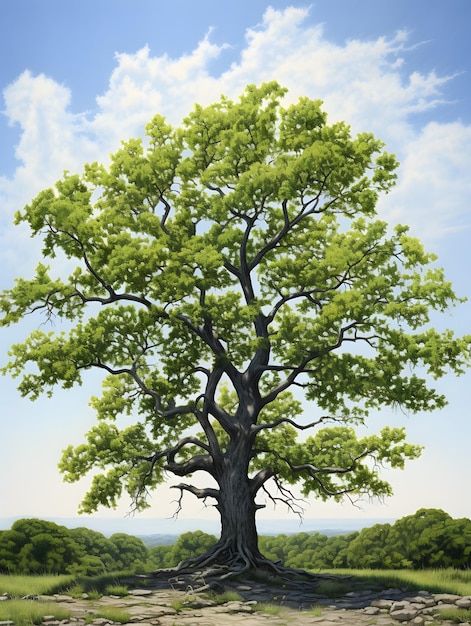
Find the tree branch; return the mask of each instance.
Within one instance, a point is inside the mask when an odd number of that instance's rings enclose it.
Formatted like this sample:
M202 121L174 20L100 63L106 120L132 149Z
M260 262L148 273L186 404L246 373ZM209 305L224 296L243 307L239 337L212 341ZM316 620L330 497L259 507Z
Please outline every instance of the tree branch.
M272 502L275 508L279 502L287 507L289 511L290 511L296 515L302 520L304 512L304 508L298 503L305 501L303 499L295 497L291 490L290 490L284 486L276 473L273 477L276 487L282 496L278 497L273 495L267 487L265 483L261 487L263 491Z
M131 367L115 368L101 362L99 358L97 361L91 361L82 365L76 365L77 369L84 369L94 367L104 370L113 375L129 375L136 383L143 393L153 398L155 411L165 418L170 418L195 412L196 402L191 404L177 406L172 398L165 409L162 405L162 400L161 395L148 387L137 373L137 361L134 361Z
M173 516L176 519L183 507L182 506L183 495L185 491L189 492L195 496L199 499L201 499L205 502L208 497L214 498L217 501L219 501L219 492L217 489L205 488L198 488L192 485L184 483L179 484L170 486L171 489L180 489L180 495L177 501L177 508Z
M272 429L277 427L282 424L288 424L301 431L313 428L319 425L328 421L343 421L333 416L323 416L315 421L305 425L299 424L293 420L289 418L281 418L273 422L264 424L257 424L252 426L252 433L258 433L263 430Z

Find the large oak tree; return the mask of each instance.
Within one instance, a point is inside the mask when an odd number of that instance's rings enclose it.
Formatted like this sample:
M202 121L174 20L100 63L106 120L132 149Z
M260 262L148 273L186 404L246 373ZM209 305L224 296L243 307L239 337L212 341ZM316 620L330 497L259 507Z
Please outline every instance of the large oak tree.
M418 457L421 448L406 442L403 429L386 428L378 434L357 437L354 426L382 407L399 407L409 412L434 410L446 403L429 382L449 371L459 374L470 361L470 339L435 330L429 317L460 302L430 253L402 226L390 230L374 213L379 194L394 186L397 161L371 133L352 134L346 123L328 124L320 102L302 98L294 105L282 107L285 91L275 83L248 87L236 103L224 97L209 107L196 106L177 129L157 114L147 126L147 138L125 141L106 167L97 163L85 166L82 176L66 174L53 188L42 191L15 219L29 224L33 235L43 239L43 257L51 259L52 270L41 262L33 279L20 278L1 298L4 325L16 323L30 313L40 315L38 326L23 343L12 346L6 371L20 378L19 391L29 397L80 384L83 371L94 369L104 372L103 393L91 401L99 419L81 446L66 448L59 466L68 482L94 472L93 482L80 507L87 512L115 504L125 489L137 509L145 508L148 494L171 473L183 479L175 488L214 504L221 517L221 538L210 553L192 560L196 567L223 565L236 572L267 565L257 546L256 511L270 498L296 509L295 487L298 482L304 496L331 498L390 495L391 487L378 473L381 465L402 468L406 459ZM190 480L195 473L212 477L206 488ZM72 271L66 279L62 270L64 255ZM57 323L45 329L44 317Z

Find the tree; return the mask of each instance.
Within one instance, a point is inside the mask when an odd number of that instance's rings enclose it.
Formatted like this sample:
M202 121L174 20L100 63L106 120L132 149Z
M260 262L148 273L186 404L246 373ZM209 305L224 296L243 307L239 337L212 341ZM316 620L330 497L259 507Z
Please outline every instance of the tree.
M146 547L141 539L124 533L115 533L110 537L110 541L115 545L118 556L117 561L119 569L133 569L142 571L148 555L148 552Z
M83 371L100 369L104 374L102 396L91 398L98 420L83 444L65 449L60 465L66 481L74 481L98 469L80 510L92 513L99 505L114 506L125 489L137 510L146 507L148 493L171 474L181 477L179 503L186 492L214 504L221 517L221 537L211 552L190 561L194 567L227 566L231 573L270 565L258 551L255 513L263 506L260 496L298 509L293 485L300 484L303 494L327 498L390 495L391 487L378 473L382 464L397 468L420 454L420 447L406 442L403 428L385 428L380 434L357 437L354 426L382 407L399 407L410 412L438 409L446 402L429 381L451 371L459 375L470 361L470 337L456 338L451 331L437 332L430 316L460 302L435 260L402 225L390 231L374 212L378 197L395 185L397 161L371 133L353 137L346 123L328 124L320 102L302 98L294 105L282 106L285 90L275 83L248 86L236 103L224 97L206 109L198 105L176 129L157 114L147 126L147 138L127 140L111 158L109 168L95 163L85 166L82 176L66 173L53 189L44 190L16 216L17 223L26 222L43 243L43 258L50 259L57 272L40 262L32 279L21 278L1 296L2 325L14 324L33 312L57 325L33 331L23 343L12 346L5 372L21 378L19 392L34 399L59 385L67 389L82 383ZM186 478L197 473L210 475L213 486L201 487ZM303 393L309 416L303 419L301 401L293 392ZM61 272L64 257L72 271L67 278Z
M390 546L389 543L389 536L391 528L390 524L376 524L371 527L363 529L349 544L347 550L347 559L348 567L355 569L372 569L391 568L390 564L386 565L390 559L388 554ZM411 563L407 563L402 566L407 567Z
M37 519L21 519L14 522L10 531L6 531L6 535L1 538L5 540L8 556L4 561L0 560L0 565L3 571L7 570L11 572L27 574L36 573L66 573L71 565L81 558L80 547L71 536L67 528L48 521Z
M85 575L90 575L119 570L120 555L116 544L99 532L83 527L70 529L69 534L80 547L82 556L72 573L79 573Z

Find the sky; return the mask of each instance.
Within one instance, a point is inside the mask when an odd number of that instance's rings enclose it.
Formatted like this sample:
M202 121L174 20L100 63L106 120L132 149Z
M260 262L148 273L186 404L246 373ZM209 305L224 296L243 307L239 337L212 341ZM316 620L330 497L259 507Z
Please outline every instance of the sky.
M105 162L123 139L142 135L145 124L158 112L177 125L194 103L209 104L223 94L236 99L246 85L275 79L289 89L286 103L304 96L322 99L330 121L347 120L354 133L368 131L381 138L401 162L397 187L378 204L379 216L392 224L404 223L436 254L459 295L471 297L471 42L469 35L471 4L468 0L314 0L309 4L276 0L175 0L171 3L158 0L0 0L0 290L9 288L16 276L29 276L40 257L40 243L30 239L27 229L12 225L14 213L62 176L63 171L80 172L87 161ZM56 465L65 446L80 443L95 419L87 399L100 391L100 379L90 374L82 388L57 392L52 399L42 398L33 403L20 397L12 378L0 377L0 518L23 517L74 518L88 483L63 484ZM438 413L411 415L381 411L367 422L370 433L387 424L406 426L409 440L425 446L421 459L409 463L404 471L384 472L394 487L394 496L382 502L329 504L312 499L305 503L305 519L396 519L422 508L441 508L454 517L470 517L471 372L461 377L447 376L437 384L450 401L447 407ZM152 496L150 509L137 515L139 519L171 517L175 509L175 493L163 486ZM30 318L15 328L0 329L0 366L6 362L9 346L24 339L37 322ZM471 306L468 301L436 323L462 334L470 332ZM187 496L181 519L217 519L216 512ZM130 503L124 499L116 511L98 510L96 517L125 521ZM268 505L260 519L288 519L289 512Z

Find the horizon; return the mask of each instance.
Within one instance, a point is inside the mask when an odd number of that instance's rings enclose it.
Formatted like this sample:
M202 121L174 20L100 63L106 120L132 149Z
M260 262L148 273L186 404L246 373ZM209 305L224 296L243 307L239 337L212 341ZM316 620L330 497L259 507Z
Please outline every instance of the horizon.
M39 519L70 528L83 527L100 532L106 536L116 533L123 533L136 536L165 535L178 535L199 530L210 534L219 533L219 522L215 520L185 518L187 519L146 518L142 519L130 518L103 518L91 516L61 517L15 516L0 518L0 531L9 530L14 522L21 519ZM390 518L328 518L297 520L286 520L274 518L258 525L259 535L292 534L307 532L320 532L325 531L335 534L341 534L372 526L375 524L392 523L397 520Z

